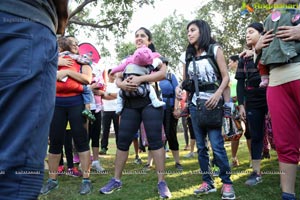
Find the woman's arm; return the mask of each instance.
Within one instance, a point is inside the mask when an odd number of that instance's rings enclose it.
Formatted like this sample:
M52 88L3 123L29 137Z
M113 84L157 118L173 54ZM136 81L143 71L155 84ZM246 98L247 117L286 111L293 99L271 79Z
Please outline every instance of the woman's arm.
M162 80L165 78L167 70L167 67L165 63L161 63L158 71L157 72L146 75L138 76L132 76L128 77L128 79L130 83L135 85L138 86L143 82L154 82Z
M225 58L221 49L222 48L218 48L217 51L216 61L218 65L220 73L222 77L222 81L221 84L217 90L211 97L211 98L207 100L205 104L207 108L214 108L218 105L217 104L221 98L222 95L224 90L228 85L229 81L229 76L226 63Z
M82 65L82 73L77 72L72 70L61 70L57 72L57 79L60 80L65 77L67 76L70 77L75 80L83 84L85 84L87 85L91 83L92 79L92 70L90 66L88 65Z

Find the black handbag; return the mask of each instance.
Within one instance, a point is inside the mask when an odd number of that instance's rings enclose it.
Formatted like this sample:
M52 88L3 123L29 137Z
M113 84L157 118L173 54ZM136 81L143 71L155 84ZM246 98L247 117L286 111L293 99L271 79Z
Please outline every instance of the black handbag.
M223 121L223 100L220 100L217 105L214 109L207 109L205 105L206 100L201 99L197 114L198 114L199 124L201 127L214 128L218 128L222 127Z
M213 128L219 128L222 126L223 122L223 100L219 100L218 104L217 105L214 109L207 109L205 105L206 100L202 99L200 99L199 91L199 87L198 76L196 69L195 59L192 55L193 69L194 73L193 80L195 88L196 98L196 106L198 111L197 113L200 127Z

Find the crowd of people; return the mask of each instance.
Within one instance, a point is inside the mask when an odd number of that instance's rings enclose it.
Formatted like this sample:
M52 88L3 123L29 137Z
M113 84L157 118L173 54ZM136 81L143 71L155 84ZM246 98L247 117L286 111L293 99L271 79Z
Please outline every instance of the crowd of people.
M79 42L74 36L60 36L56 39L55 34L63 34L67 19L67 1L53 1L43 4L21 1L0 1L0 23L7 31L0 39L0 50L6 57L0 61L0 70L6 76L14 77L0 83L1 105L5 105L0 113L0 143L4 150L0 152L0 170L6 172L0 174L0 199L35 199L40 195L46 195L59 186L58 176L64 174L82 178L79 193L85 195L91 193L93 187L90 178L91 169L100 172L105 171L99 156L107 154L111 127L113 121L116 148L113 177L98 190L100 194L106 195L123 188L122 173L128 160L130 145L135 144L135 163L140 165L139 148L148 153L148 161L144 169L150 169L154 161L157 178L156 185L160 198L172 198L172 188L169 189L165 175L166 151L170 150L174 160L174 168L179 171L185 170L179 154L180 149L177 133L180 118L185 140L184 150L190 150L183 158L192 160L196 155L199 166L202 182L194 191L197 196L217 191L212 173L215 165L222 183L221 192L221 199L237 199L230 171L239 165L238 152L240 136L245 136L249 153L249 162L252 172L244 182L248 187L262 183L261 160L270 157L268 144L277 152L279 161L281 200L297 200L295 191L297 168L300 161L300 68L296 68L300 62L300 37L299 14L287 9L276 10L281 17L272 13L262 22L253 22L245 26L246 49L238 55L232 55L227 61L223 53L222 46L212 37L210 25L202 19L191 20L187 25L187 47L179 59L182 65L182 79L168 70L169 60L156 51L151 32L146 27L140 27L134 34L136 51L123 60L120 65L107 69L93 62L93 54L79 54ZM268 4L291 4L300 2L293 0L268 0ZM4 20L16 18L33 20L17 24L8 24ZM49 168L44 185L44 161L48 147L47 159ZM231 161L227 155L224 144L228 139L231 143ZM79 169L73 164L73 153L79 156ZM16 171L33 171L40 172L33 175L13 173ZM64 169L64 161L63 146L67 162L67 170ZM23 5L24 11L15 8ZM8 144L13 144L15 148L8 148ZM11 53L7 53L4 49L11 49Z

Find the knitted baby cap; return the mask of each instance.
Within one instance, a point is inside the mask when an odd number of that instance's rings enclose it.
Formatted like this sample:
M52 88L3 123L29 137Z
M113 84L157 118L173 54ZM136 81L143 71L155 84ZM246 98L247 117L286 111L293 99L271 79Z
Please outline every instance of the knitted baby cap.
M141 66L150 65L153 63L153 54L151 50L147 47L145 46L143 46L139 48L134 52L132 59L133 63Z

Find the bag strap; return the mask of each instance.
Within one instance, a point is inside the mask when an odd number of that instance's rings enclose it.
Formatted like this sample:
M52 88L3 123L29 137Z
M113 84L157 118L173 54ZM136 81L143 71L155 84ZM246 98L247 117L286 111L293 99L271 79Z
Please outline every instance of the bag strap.
M195 58L196 57L192 56L193 72L194 72L193 79L195 89L196 97L196 105L198 110L200 110L201 106L200 108L200 102L199 87L198 78L198 74L196 70L196 65Z

